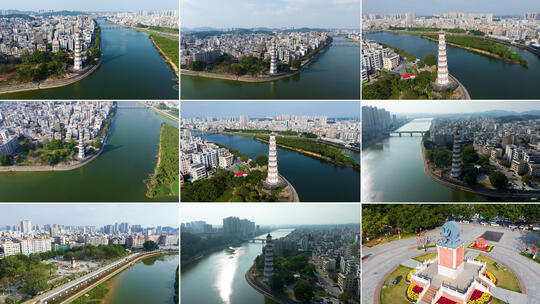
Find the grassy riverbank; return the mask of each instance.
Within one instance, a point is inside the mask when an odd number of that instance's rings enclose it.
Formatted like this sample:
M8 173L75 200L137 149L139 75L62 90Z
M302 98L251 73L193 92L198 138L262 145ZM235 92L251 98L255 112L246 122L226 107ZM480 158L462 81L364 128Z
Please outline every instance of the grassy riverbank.
M280 147L295 151L303 154L325 160L333 163L339 166L346 167L351 167L359 171L360 169L360 164L353 158L345 153L342 152L337 149L324 144L307 140L292 138L276 137L276 144ZM268 143L270 137L266 136L255 136L254 139Z
M155 34L150 34L150 38L154 45L166 60L171 66L176 73L180 72L179 71L179 41Z
M179 153L179 132L177 128L162 122L159 146L158 159L154 173L151 177L147 184L148 190L146 196L149 198L154 198L179 195L179 161L178 157Z

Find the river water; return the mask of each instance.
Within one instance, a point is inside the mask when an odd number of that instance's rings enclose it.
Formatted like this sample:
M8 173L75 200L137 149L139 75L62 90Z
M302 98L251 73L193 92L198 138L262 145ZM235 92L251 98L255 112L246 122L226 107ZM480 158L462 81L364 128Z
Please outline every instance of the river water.
M331 163L327 162L301 154L297 152L277 147L278 170L293 186L296 190L301 202L338 202L345 201L358 202L360 198L360 173L352 168L346 168L337 166ZM203 135L204 139L230 147L237 150L246 155L251 159L255 159L257 155L261 154L268 155L268 145L247 136L232 136L220 134L213 134L211 135ZM360 153L355 153L344 149L350 155L360 162Z
M360 44L340 37L334 37L333 44L325 51L305 70L299 74L287 78L269 82L257 83L251 83L227 80L188 76L181 76L181 89L182 99L360 99Z
M176 269L179 264L178 255L162 255L160 256L147 258L126 270L116 277L114 286L106 298L105 304L144 303L169 304L174 304L174 289Z
M174 72L154 46L146 33L141 32L126 28L121 28L102 20L97 20L102 29L102 64L96 71L82 80L67 86L57 88L22 92L0 95L0 99L132 99L178 99L179 93L174 87L178 84L174 81L176 77Z
M75 170L54 172L0 172L0 201L21 201L44 202L74 201L78 202L95 201L127 201L134 202L145 201L146 186L144 182L154 171L158 149L161 124L164 121L177 127L177 125L159 116L149 109L141 108L119 108L109 129L109 136L102 154L88 164ZM136 102L119 102L119 107L142 107ZM161 199L168 201L178 201L178 197L172 197Z
M245 279L245 274L253 264L256 256L262 254L263 243L245 243L238 247L231 247L234 251L226 249L215 252L181 269L181 303L191 304L194 303L252 304L265 303L265 297L249 285ZM270 232L273 239L284 237L293 231L293 229L281 229ZM267 234L263 234L255 238L265 238Z
M518 64L511 64L486 56L455 47L447 46L449 72L459 80L466 88L473 99L540 99L540 93L539 83L540 77L540 57L525 50L511 47L515 51L528 61L530 67L526 68ZM414 35L398 34L379 32L364 35L364 39L369 39L388 44L404 50L423 60L427 54L437 54L437 43Z
M408 133L401 136L392 136L363 150L362 155L362 202L469 202L486 201L485 197L444 186L432 180L424 173L421 146L422 137L417 135L411 137ZM430 129L431 118L427 119L416 119L398 129L400 131L421 131Z

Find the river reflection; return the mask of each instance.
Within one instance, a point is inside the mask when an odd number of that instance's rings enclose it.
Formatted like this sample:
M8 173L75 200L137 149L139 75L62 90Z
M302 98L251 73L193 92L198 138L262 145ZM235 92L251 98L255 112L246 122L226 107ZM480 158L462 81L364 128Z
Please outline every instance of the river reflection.
M223 303L231 303L230 296L231 298L233 281L239 265L239 258L246 250L242 247L230 247L226 252L226 254L219 257L217 262L223 266L218 270L217 280L215 282L215 287L217 288Z

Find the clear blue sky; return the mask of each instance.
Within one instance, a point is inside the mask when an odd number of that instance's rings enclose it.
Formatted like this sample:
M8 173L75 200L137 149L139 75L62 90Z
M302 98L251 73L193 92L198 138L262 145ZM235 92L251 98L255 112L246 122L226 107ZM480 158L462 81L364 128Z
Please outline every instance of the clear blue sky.
M197 27L206 27L223 28L238 27L242 28L261 27L311 27L334 28L360 28L360 0L181 0L181 19L182 27L192 28Z
M60 10L83 11L127 11L150 10L173 10L179 8L179 0L154 0L150 1L146 0L94 0L90 1L74 0L23 0L15 1L3 0L1 9L13 9L26 11L51 10L59 11Z
M537 101L450 101L444 102L438 101L363 101L362 106L373 106L386 109L392 113L446 113L450 114L459 113L476 113L488 111L498 110L518 112L534 111L540 111L540 103Z
M254 222L258 225L295 225L318 224L335 224L360 223L360 204L345 204L331 203L323 204L319 203L313 204L302 203L296 204L265 204L261 203L243 204L215 204L203 203L199 204L189 203L182 203L180 211L181 215L181 222L188 222L202 220L213 225L222 225L222 219L231 216L246 218Z
M261 118L269 116L275 116L279 114L312 115L325 115L329 117L360 117L360 102L356 101L183 101L181 104L181 116L187 118L197 117L218 116L222 117L229 116L233 116L248 115L255 118Z
M73 204L65 203L55 204L39 203L37 204L0 204L0 226L11 225L15 224L20 225L20 221L24 219L30 219L33 225L37 224L41 225L48 224L77 225L90 225L101 226L118 222L127 222L130 224L139 224L145 227L165 226L178 227L179 225L178 221L179 215L178 208L178 204L161 204L157 203L137 204L130 204L126 203L116 204Z
M372 13L377 14L388 14L414 12L418 15L426 15L441 14L447 12L487 13L492 13L495 15L519 15L528 12L540 12L540 1L536 0L515 0L511 1L505 0L454 0L450 1L446 0L416 0L412 1L394 0L363 0L362 5L362 9L364 14Z

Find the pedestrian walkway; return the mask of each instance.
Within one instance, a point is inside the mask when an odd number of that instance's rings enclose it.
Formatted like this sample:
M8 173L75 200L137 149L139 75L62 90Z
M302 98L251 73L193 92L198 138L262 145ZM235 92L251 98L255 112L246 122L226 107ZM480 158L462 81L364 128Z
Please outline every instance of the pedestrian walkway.
M479 254L478 252L474 251L468 251L466 255L465 254L465 259L475 259Z
M497 287L495 287L490 290L494 297L501 300L506 303L515 304L526 304L528 303L528 299L527 295L526 295L509 290L503 288Z

